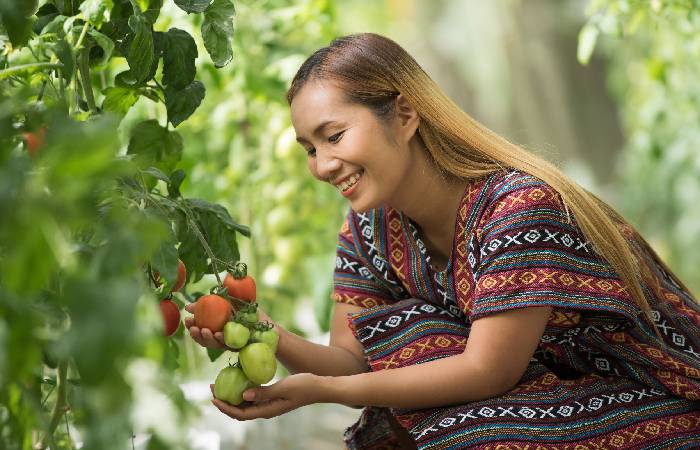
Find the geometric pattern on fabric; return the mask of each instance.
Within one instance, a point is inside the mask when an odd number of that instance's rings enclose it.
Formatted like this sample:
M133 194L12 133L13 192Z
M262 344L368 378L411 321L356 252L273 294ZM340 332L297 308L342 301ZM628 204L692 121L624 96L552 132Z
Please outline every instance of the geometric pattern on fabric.
M464 405L417 410L403 409L390 409L400 424L407 429L420 449L466 448L487 449L637 449L700 448L700 404L676 396L663 389L656 389L626 377L612 376L604 377L595 373L582 375L572 380L563 380L538 359L533 358L517 386L505 395ZM461 353L465 348L469 330L463 321L438 306L416 299L406 299L391 305L383 305L350 315L348 322L358 340L363 343L369 366L374 371L417 364ZM345 437L348 448L376 448L362 446L360 440L365 439L355 426L350 428ZM382 425L388 443L397 439Z
M504 311L535 306L552 306L552 312L533 359L539 370L548 371L562 381L575 383L567 388L577 390L576 380L595 379L599 397L609 384L607 395L630 393L625 387L665 393L693 410L700 399L700 305L659 264L657 257L627 223L619 225L624 236L644 254L638 263L647 267L653 276L642 285L652 312L651 319L644 315L610 265L599 257L554 189L533 176L516 171L501 171L467 184L458 209L452 252L443 271L434 268L416 225L402 212L386 207L359 214L349 211L339 235L332 299L364 307L361 323L377 314L374 331L368 323L356 331L372 370L415 364L427 357L440 358L459 350L471 324L482 317ZM419 314L411 315L409 310L383 318L382 312L409 299L420 299ZM402 330L410 327L423 338L404 340ZM662 407L654 413L657 420L677 414ZM444 337L429 332L442 320ZM439 317L421 309L423 305L435 307ZM660 337L655 334L652 323L660 330ZM599 432L592 423L591 436ZM611 414L625 415L624 409Z

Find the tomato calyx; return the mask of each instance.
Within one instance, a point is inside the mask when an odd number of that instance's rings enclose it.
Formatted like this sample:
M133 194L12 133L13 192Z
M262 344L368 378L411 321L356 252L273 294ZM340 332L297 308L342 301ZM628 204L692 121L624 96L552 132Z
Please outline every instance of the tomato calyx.
M244 279L247 275L247 265L239 260L234 266L232 271L231 272L232 276L236 279Z

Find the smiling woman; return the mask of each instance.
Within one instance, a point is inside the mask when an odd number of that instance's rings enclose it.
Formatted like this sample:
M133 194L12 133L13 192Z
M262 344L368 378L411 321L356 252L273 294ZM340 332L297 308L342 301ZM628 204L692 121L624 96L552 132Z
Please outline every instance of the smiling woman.
M700 443L700 307L679 279L666 266L643 239L615 210L564 176L557 168L497 135L459 109L398 44L374 33L340 37L305 60L287 92L297 139L307 151L309 172L320 181L331 183L349 200L350 210L339 234L333 296L336 301L329 346L311 343L278 326L280 338L276 356L294 374L270 386L249 389L243 397L252 403L237 408L215 398L218 409L238 420L275 416L311 403L328 402L365 407L361 419L344 433L347 448L487 448L541 445L548 449L584 448L689 448ZM221 345L221 337L192 327L190 333L205 345Z

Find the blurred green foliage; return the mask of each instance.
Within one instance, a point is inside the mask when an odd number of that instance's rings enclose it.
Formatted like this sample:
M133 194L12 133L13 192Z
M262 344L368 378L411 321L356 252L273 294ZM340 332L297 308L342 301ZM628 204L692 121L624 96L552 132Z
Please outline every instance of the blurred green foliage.
M700 64L700 1L653 0L648 2L621 0L592 0L588 7L589 21L581 31L579 45L579 56L583 63L593 50L597 38L609 65L609 85L618 102L627 141L619 166L620 182L616 195L624 215L630 219L677 274L695 293L700 292L700 252L694 249L700 248L700 209L696 207L700 194Z

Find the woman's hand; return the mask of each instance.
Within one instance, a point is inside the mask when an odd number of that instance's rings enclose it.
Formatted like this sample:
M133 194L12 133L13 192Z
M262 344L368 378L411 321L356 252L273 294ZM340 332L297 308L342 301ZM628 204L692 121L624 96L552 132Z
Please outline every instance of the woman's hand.
M193 339L198 343L204 347L215 348L229 348L225 345L223 332L214 332L207 328L200 328L195 325L194 317L193 316L185 318L185 325ZM258 308L259 320L262 322L267 321L274 324L274 323L266 313L259 307ZM185 306L186 312L194 313L195 303L191 303Z
M324 380L328 378L319 376L309 373L301 373L288 376L278 382L268 386L262 386L249 389L244 392L243 397L246 402L238 406L234 406L221 400L215 398L211 402L222 412L235 420L249 420L259 418L272 418L306 405L331 401ZM213 385L210 386L213 394Z

